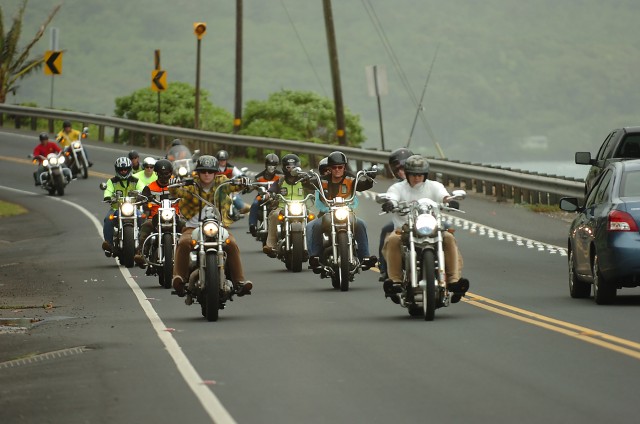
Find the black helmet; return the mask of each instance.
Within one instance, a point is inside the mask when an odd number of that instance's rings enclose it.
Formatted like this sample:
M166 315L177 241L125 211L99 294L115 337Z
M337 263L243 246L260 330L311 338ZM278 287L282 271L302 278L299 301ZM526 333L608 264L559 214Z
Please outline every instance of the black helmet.
M172 176L173 168L172 162L166 159L161 159L156 162L154 166L154 171L158 174L158 179L162 185L166 185L168 181Z
M203 155L198 158L196 165L195 172L207 171L218 172L218 160L216 157L209 155Z
M392 172L396 178L400 178L397 172L398 172L399 168L404 167L406 161L409 157L414 155L413 152L406 148L399 148L390 153L389 158L389 164Z
M71 122L67 120L63 121L62 127L64 128L69 127L71 127Z
M173 140L171 144L172 147L178 145L182 145L182 141L181 140L176 138L176 139Z
M404 166L405 174L408 175L424 175L426 180L429 170L429 164L426 158L420 155L413 155L407 158Z
M139 153L135 150L131 150L128 154L128 158L131 160L135 158L139 158Z
M280 161L278 156L274 153L270 153L265 156L265 167L268 166L278 166Z
M216 153L215 157L218 161L227 160L228 160L229 156L229 154L228 152L224 150L221 150Z
M326 172L328 165L328 158L326 157L322 159L321 159L318 165L318 168L320 175L324 175L325 171Z
M122 180L128 179L131 175L132 169L132 164L131 160L127 157L120 157L116 159L114 166L116 173L116 177Z
M48 134L45 132L41 132L39 135L39 139L40 141L47 140L49 139Z
M286 177L290 177L291 175L290 169L300 167L301 164L300 159L297 155L293 154L288 154L282 157L282 168L283 172Z
M331 153L330 153L328 157L327 158L327 165L330 166L343 164L346 165L347 163L347 159L345 154L339 151L335 151Z

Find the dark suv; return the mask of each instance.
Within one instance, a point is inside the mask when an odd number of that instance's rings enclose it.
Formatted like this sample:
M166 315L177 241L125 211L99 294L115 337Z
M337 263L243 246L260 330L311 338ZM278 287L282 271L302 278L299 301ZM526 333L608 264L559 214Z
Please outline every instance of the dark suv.
M585 194L589 191L598 176L609 163L629 159L640 159L640 126L637 127L626 127L613 130L605 139L600 148L595 158L591 158L590 152L577 152L575 155L575 164L592 165L586 177Z

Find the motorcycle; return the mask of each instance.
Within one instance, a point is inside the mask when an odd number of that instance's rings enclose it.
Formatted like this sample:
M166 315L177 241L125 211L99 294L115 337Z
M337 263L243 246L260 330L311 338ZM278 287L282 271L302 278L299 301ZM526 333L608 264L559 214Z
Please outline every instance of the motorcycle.
M81 141L88 136L89 128L85 127L77 140L71 142L71 144L64 149L64 154L68 159L68 166L71 171L74 178L76 178L79 173L83 179L88 179L88 172L89 164Z
M197 150L192 154L188 147L184 145L177 145L171 147L167 153L166 158L172 162L175 176L181 180L189 177L195 168L195 163L200 154L200 150Z
M154 218L154 223L155 229L144 241L141 250L145 258L148 265L146 275L157 275L159 284L165 288L171 288L172 280L175 248L180 235L178 232L178 220L174 206L180 199L171 199L164 195L158 200L153 198L147 199L149 203L150 208L152 203L160 206Z
M454 190L448 205L439 203L427 198L411 201L400 201L392 211L407 216L407 222L402 228L401 238L402 246L403 278L399 295L401 306L407 308L410 316L423 316L426 321L434 321L436 309L449 306L452 294L446 281L445 264L443 245L443 234L445 230L445 220L441 211L452 211L465 213L459 209L458 200L463 200L467 196L465 190ZM379 195L377 201L382 204L389 199L385 196Z
M222 225L222 217L217 207L196 193L189 192L205 205L201 211L199 225L192 233L192 250L190 254L190 275L186 289L185 304L192 305L196 300L200 305L202 314L209 322L219 320L219 310L224 309L227 301L233 301L234 289L233 283L226 278L225 270L226 254L223 249L230 232ZM228 180L219 185L216 190L214 198L218 199L218 192L220 188L227 184L237 183L236 180ZM177 187L191 184L192 180L187 180L168 187Z
M39 173L36 177L41 187L51 195L57 194L63 197L65 188L73 178L72 174L70 169L64 166L65 160L65 155L61 152L59 153L51 153L46 156L46 158L41 155L36 158L41 160L44 171ZM33 155L29 155L30 158L34 158L34 163L36 161Z
M270 210L269 206L272 200L265 196L273 182L269 181L270 182L256 182L252 183L252 187L258 191L258 197L260 212L259 210L255 236L256 240L261 242L263 246L266 244L268 233L268 217Z
M229 208L226 212L227 217L233 222L235 222L241 219L245 216L235 205L236 198L241 195L237 193L232 193L228 196L232 199L231 200ZM240 169L242 173L234 178L245 176L248 170L247 166ZM250 188L247 189L250 190Z
M108 203L117 203L117 209L110 214L109 219L115 220L114 233L114 237L111 245L113 250L112 255L118 258L120 264L128 268L133 268L135 252L138 246L138 238L139 224L138 220L141 215L140 206L146 199L139 195L138 191L131 191L128 196L124 196L117 194L110 199L103 202ZM106 183L100 183L100 189L106 190Z
M315 171L311 171L309 182L314 185L322 200L329 208L329 212L322 216L323 250L320 260L321 266L313 269L314 273L320 274L322 278L330 277L334 288L344 291L348 291L350 282L354 280L355 274L360 273L362 266L357 256L357 245L354 235L356 218L351 206L354 202L356 192L355 188L349 198L338 197L327 199L322 188L320 177ZM369 170L359 170L356 175L356 182L363 177L369 178L379 172L375 165Z
M276 199L284 203L284 206L280 212L278 218L278 224L277 229L278 239L276 250L279 259L283 261L287 269L299 273L302 269L302 264L308 260L308 251L306 241L306 227L308 220L314 219L313 214L308 214L306 204L308 200L314 198L314 194L309 194L302 200L291 200L287 199L278 193Z

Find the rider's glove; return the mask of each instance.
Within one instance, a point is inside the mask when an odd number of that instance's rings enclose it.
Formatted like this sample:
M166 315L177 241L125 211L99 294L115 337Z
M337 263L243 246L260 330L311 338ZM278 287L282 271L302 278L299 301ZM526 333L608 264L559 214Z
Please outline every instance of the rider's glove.
M168 180L168 185L174 185L180 183L180 180L177 178L173 177Z
M386 202L382 204L382 210L385 212L392 212L396 206L394 201L392 200L387 200Z
M186 178L183 180L183 184L186 186L194 185L195 183L194 179L192 178Z
M245 186L249 186L251 183L251 181L249 177L243 176L241 177L237 177L237 180L236 185Z

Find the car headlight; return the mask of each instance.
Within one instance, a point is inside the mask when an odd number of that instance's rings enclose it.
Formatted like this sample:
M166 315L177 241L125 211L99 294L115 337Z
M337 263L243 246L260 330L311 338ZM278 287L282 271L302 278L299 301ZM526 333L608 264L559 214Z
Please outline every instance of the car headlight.
M422 214L417 217L415 224L417 233L423 236L427 236L431 235L436 231L437 227L437 221L433 215L427 214Z
M126 202L121 204L120 210L122 215L125 216L132 216L134 212L134 206L132 203Z
M164 209L166 210L162 210L161 214L160 218L161 216L162 221L169 222L167 221L172 221L174 214L173 210L169 209Z
M288 203L288 209L289 215L298 216L302 215L303 213L303 205L299 202Z
M178 175L181 177L185 177L187 175L188 171L186 167L182 166L178 168Z
M75 141L72 145L74 149L78 149L82 146L81 145L80 143L76 141L76 143Z
M215 237L218 233L219 229L218 225L214 222L208 222L203 225L203 232L206 237Z
M345 207L335 209L334 214L335 219L339 221L346 221L349 215L349 209Z

